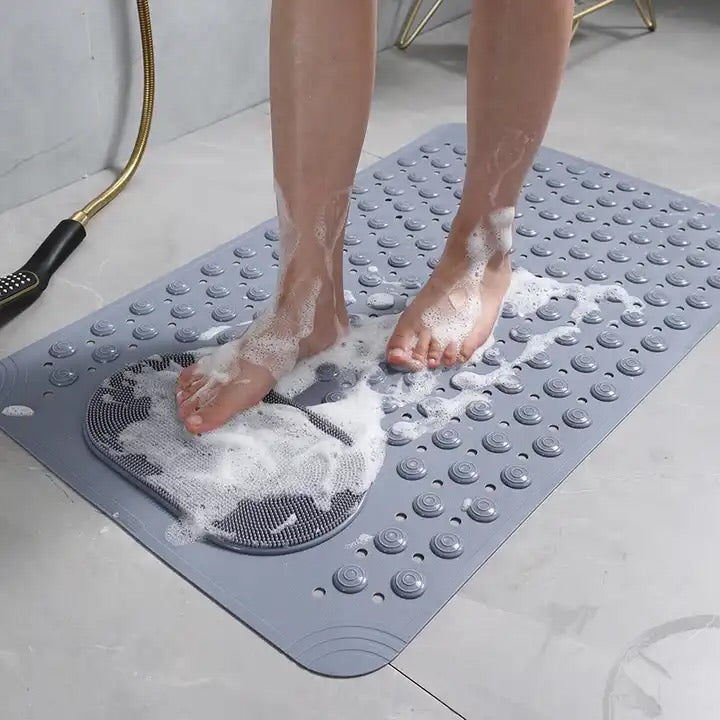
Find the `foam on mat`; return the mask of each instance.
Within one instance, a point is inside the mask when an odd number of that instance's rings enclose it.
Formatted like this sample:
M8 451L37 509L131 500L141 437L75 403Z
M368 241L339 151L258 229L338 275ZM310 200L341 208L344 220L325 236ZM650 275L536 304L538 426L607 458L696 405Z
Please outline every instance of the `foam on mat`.
M386 345L398 316L362 319L341 343L309 359L284 379L279 388L293 398L312 386L322 368L334 367L353 370L358 381L332 402L311 407L354 439L350 447L313 425L303 413L287 405L259 405L240 414L218 430L193 438L176 418L175 386L182 367L173 362L161 370L145 364L140 372L124 372L136 400L148 400L147 416L128 425L116 438L115 457L141 455L157 469L152 478L152 487L170 497L181 498L177 503L183 514L179 525L170 527L167 537L175 543L192 541L208 534L242 502L297 496L308 496L321 511L329 512L333 497L347 491L362 497L377 475L385 459L386 436L383 407L388 401L397 406L422 405L425 414L413 422L398 421L390 428L397 438L415 439L440 429L472 402L486 399L484 391L501 381L517 381L513 368L547 348L560 335L579 331L568 324L534 335L489 373L479 357L495 341L492 337L478 352L476 361L469 363L453 376L452 386L461 391L451 399L431 395L443 380L439 371L424 371L413 374L411 383L399 372L391 382L378 383L387 377L381 368ZM575 302L571 318L599 309L598 302L611 297L630 309L641 303L616 285L596 285L591 289L550 279L537 278L522 268L515 271L506 299L522 316L534 312L552 297L572 297ZM236 344L245 345L247 337L199 354L204 374L220 383L228 381L226 366L237 356ZM276 532L290 526L291 512ZM112 394L103 397L112 403Z
M329 406L316 408L354 438L350 447L319 429L299 410L282 404L263 404L238 415L224 427L199 437L190 436L177 419L175 387L181 367L173 363L165 370L156 370L146 364L140 373L127 372L136 400L149 399L147 416L143 420L131 423L118 436L114 452L117 457L141 455L158 470L152 476L152 487L172 498L182 498L177 503L183 512L181 533L173 526L168 537L175 543L193 540L208 533L243 501L258 502L270 497L308 496L321 511L329 511L334 497L346 491L362 496L376 476L384 457L385 435L379 421L382 414L379 395L361 386L342 402L342 413ZM293 524L290 513L275 533Z
M6 406L2 411L2 414L9 417L31 417L34 413L33 409L26 406L18 405Z

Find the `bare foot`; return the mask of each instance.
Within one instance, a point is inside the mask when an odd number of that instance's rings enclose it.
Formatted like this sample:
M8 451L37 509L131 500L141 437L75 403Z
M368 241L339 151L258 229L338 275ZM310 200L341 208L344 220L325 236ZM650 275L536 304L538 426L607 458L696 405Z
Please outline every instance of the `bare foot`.
M337 306L333 300L334 290L324 291L318 282L302 291L296 289L285 299L280 299L274 311L260 317L243 338L220 347L183 371L178 378L177 389L178 414L190 433L199 434L215 430L241 411L257 404L275 385L278 379L294 368L298 361L323 351L337 342L347 329L348 319L343 305Z
M504 217L494 221L503 223L503 227L495 227L491 234L481 231L472 234L469 241L451 233L442 257L426 284L401 316L387 346L387 360L392 366L413 370L466 363L491 334L500 311L500 307L511 280L508 234L512 232L512 217L505 213Z

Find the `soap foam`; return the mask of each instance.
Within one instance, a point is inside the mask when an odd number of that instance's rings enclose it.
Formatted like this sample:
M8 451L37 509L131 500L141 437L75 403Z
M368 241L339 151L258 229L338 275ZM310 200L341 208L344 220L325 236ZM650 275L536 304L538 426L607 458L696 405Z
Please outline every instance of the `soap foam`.
M229 325L222 325L209 328L198 337L199 341L203 342L207 342L214 339L218 335L224 331L233 328Z
M314 384L317 366L331 362L344 372L354 371L359 379L343 399L311 408L354 438L350 447L316 428L301 411L286 405L260 405L240 413L222 428L199 437L188 434L176 417L175 382L181 369L177 364L158 372L147 365L139 375L127 372L127 384L137 398L150 397L148 418L127 427L119 437L121 454L141 454L161 470L152 482L173 497L182 497L183 519L168 531L173 542L187 542L204 534L212 523L224 518L243 500L261 501L270 497L309 496L320 510L329 510L333 496L346 490L361 495L368 489L382 466L385 457L386 428L392 421L383 414L382 403L390 399L400 407L422 404L425 413L408 422L404 420L392 424L393 433L413 439L441 428L454 417L459 417L472 400L488 400L485 391L497 383L514 377L513 366L526 361L552 344L560 334L581 332L578 326L562 325L530 338L513 358L501 358L499 366L483 374L480 362L469 362L453 376L453 385L460 391L450 399L433 394L442 374L426 370L414 374L409 384L401 374L384 375L378 366L396 322L394 315L363 319L341 342L312 358L303 360L277 383L277 391L293 397ZM627 307L637 307L639 302L617 286L583 286L535 276L522 269L515 271L506 299L523 314L531 313L554 296L574 299L573 317L581 315L604 299L620 300ZM237 355L228 343L211 353L200 352L205 372L222 379L228 372L226 362ZM298 520L290 516L274 530L278 533ZM503 349L510 350L514 344L506 344Z
M622 303L627 310L642 308L644 304L637 298L632 296L620 285L583 285L579 283L562 283L552 278L535 276L523 268L518 268L513 274L506 301L510 302L520 316L525 316L553 299L567 298L575 301L576 304L571 314L571 319L577 320L590 311L599 309L599 301L608 300Z
M283 404L259 405L239 414L223 427L200 437L191 437L177 420L174 389L180 367L173 364L166 370L157 371L146 365L139 374L128 373L133 377L133 393L136 398L149 398L149 417L128 426L118 437L118 455L142 455L160 471L149 478L154 488L180 500L184 518L168 530L168 540L180 544L196 539L229 514L244 500L260 501L270 497L309 496L320 510L329 511L334 496L346 490L361 496L372 483L384 460L385 435L380 423L383 414L380 396L365 385L339 403L320 406L315 410L343 429L353 440L353 446L348 446L317 428L301 411ZM283 526L275 528L276 534L298 521L289 516Z
M367 305L372 308L377 309L389 309L394 305L395 301L394 296L389 293L375 293L367 297Z
M2 410L2 414L9 417L29 417L34 415L34 410L29 407L21 405L14 405L10 406L7 406Z
M367 544L373 540L373 536L365 533L363 533L357 538L351 542L345 545L345 549L350 550L363 546Z
M291 513L286 520L272 530L271 529L271 534L276 535L280 533L284 530L296 524L297 520L297 516L295 513Z

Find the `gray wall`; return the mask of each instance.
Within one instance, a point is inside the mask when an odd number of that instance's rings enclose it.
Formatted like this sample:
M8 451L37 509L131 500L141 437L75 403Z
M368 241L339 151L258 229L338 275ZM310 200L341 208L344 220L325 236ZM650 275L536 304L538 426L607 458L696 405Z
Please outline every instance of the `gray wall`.
M141 85L141 58L134 0L27 0L7 4L0 31L0 212L107 167L124 163L134 138L140 105ZM151 0L156 50L157 74L157 106L151 143L162 143L265 100L268 94L267 71L269 0ZM410 0L381 0L379 27L381 48L392 44ZM446 0L434 20L433 26L467 12L470 0Z

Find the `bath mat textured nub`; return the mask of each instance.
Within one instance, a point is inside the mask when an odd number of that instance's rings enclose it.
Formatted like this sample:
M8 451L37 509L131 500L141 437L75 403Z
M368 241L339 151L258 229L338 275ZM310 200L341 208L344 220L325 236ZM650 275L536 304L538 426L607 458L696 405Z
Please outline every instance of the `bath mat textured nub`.
M720 222L717 208L580 159L543 148L528 175L518 204L513 261L533 273L587 285L616 283L644 301L642 310L607 301L577 321L578 334L560 334L551 345L518 367L514 381L501 383L441 430L411 442L390 432L384 467L365 497L338 499L346 504L319 531L292 538L294 525L281 526L287 507L263 520L264 508L255 508L254 535L246 537L232 517L211 541L175 546L164 535L177 508L172 499L137 481L137 467L122 467L111 457L112 436L112 402L103 403L99 383L155 354L174 355L199 348L201 333L212 325L243 323L268 304L277 273L277 224L271 221L142 289L0 362L0 406L32 406L35 415L0 415L0 428L191 582L303 666L325 675L348 676L368 673L391 661L530 513L720 318ZM426 280L440 253L461 193L464 168L464 126L440 127L362 173L357 178L346 236L346 287L352 294L351 313L394 313ZM492 371L501 355L513 357L530 336L567 323L573 303L558 298L524 319L508 304L495 332L497 343L474 372ZM329 400L351 383L339 368L301 396L302 403ZM387 407L386 428L403 418L412 421L423 408ZM217 544L271 547L272 555L234 552ZM440 382L445 398L457 393L449 371ZM232 327L212 340L223 344L236 334Z

